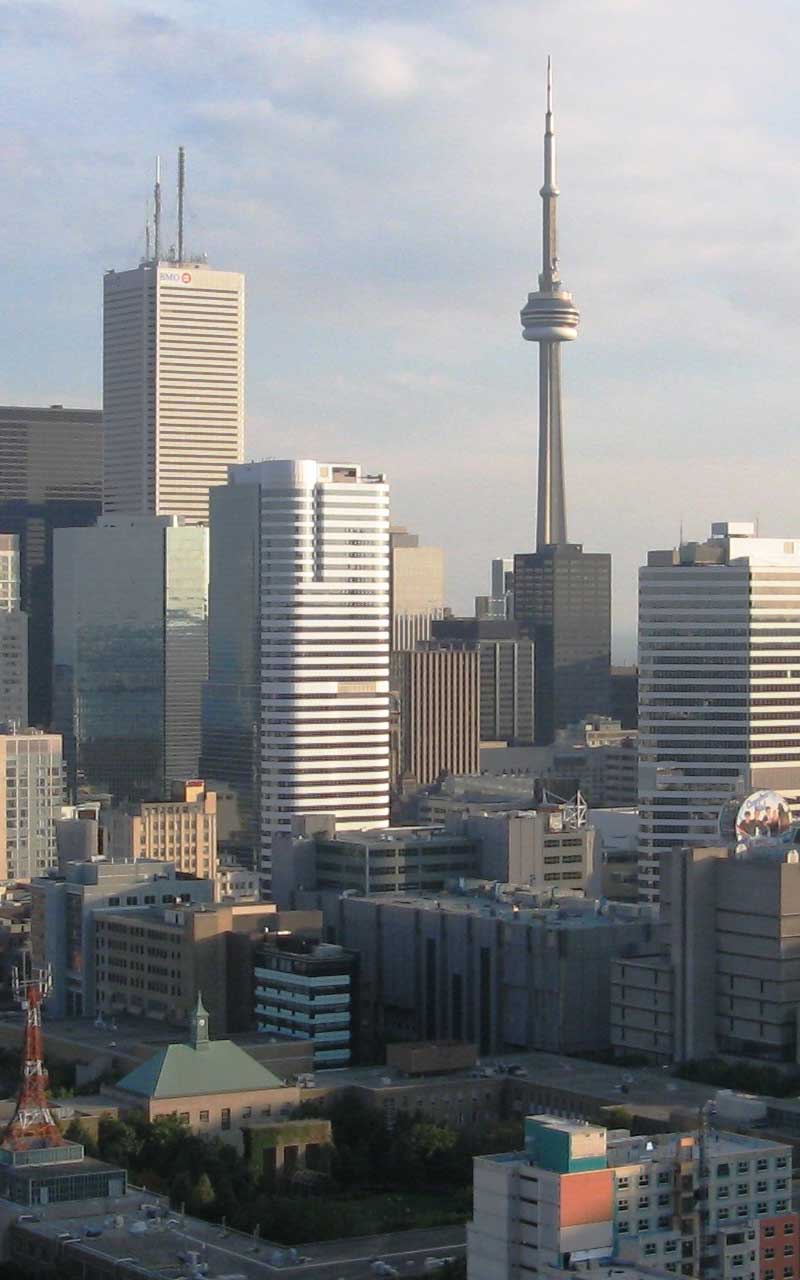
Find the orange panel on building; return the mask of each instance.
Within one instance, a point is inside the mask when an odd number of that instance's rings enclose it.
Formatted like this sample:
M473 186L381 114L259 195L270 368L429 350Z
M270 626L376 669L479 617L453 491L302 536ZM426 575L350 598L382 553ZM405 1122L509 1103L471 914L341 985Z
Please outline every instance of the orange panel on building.
M800 1275L800 1215L792 1212L772 1217L758 1218L759 1238L759 1280L797 1280Z
M614 1173L610 1168L562 1175L560 1182L560 1226L564 1228L613 1220L614 1214Z

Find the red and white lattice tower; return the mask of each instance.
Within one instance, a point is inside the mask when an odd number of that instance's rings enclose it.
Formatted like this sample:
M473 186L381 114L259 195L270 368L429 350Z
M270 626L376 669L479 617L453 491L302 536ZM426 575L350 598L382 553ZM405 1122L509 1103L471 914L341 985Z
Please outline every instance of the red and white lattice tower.
M0 1140L0 1147L17 1151L28 1149L64 1146L65 1141L50 1111L48 1092L48 1078L43 1059L42 1005L52 986L50 968L15 968L13 975L14 995L25 1013L25 1025L21 1080L15 1111Z

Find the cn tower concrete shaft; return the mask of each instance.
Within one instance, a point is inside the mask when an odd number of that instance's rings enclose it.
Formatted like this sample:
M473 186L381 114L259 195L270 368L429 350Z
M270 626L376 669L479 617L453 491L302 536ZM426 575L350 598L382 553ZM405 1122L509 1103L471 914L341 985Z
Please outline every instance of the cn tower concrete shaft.
M560 279L557 236L557 202L556 155L553 128L551 63L548 59L544 149L544 182L540 192L543 203L543 257L538 290L530 294L521 314L524 339L539 343L539 458L536 535L537 547L567 544L566 502L563 451L560 343L577 337L579 313L569 292L564 289Z

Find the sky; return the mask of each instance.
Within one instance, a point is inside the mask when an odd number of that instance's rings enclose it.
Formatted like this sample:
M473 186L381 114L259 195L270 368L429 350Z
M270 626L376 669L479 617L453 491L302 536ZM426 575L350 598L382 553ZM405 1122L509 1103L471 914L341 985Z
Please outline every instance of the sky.
M3 403L100 405L102 272L135 265L144 249L145 208L159 152L165 187L172 186L178 144L188 148L187 243L218 265L247 276L247 457L299 456L358 461L389 475L394 519L446 549L449 600L461 612L487 589L490 558L532 549L535 512L537 348L522 342L518 316L539 270L545 57L553 56L560 187L561 273L581 312L580 336L563 352L569 537L613 557L615 654L620 661L633 655L637 569L648 549L707 534L712 519L756 519L761 533L800 537L795 461L800 397L800 178L797 91L800 33L794 0L431 0L78 0L71 3L0 0L0 65L4 86L0 157L0 258L0 398ZM175 204L165 192L168 239Z

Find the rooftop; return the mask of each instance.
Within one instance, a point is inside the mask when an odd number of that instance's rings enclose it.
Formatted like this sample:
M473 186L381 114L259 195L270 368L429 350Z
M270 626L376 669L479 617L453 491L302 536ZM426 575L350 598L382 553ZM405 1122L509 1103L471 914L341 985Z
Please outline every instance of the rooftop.
M171 1044L122 1078L114 1088L152 1099L168 1099L211 1094L280 1089L286 1087L284 1081L260 1064L244 1050L229 1040L208 1041L198 1049L189 1044Z
M534 923L556 930L577 930L603 928L611 924L656 920L656 916L647 904L617 902L566 895L551 895L549 890L533 894L528 886L501 885L486 881L484 893L465 886L464 892L444 891L437 894L390 893L358 894L346 891L347 898L367 902L373 907L384 906L401 909L481 916L527 925Z

